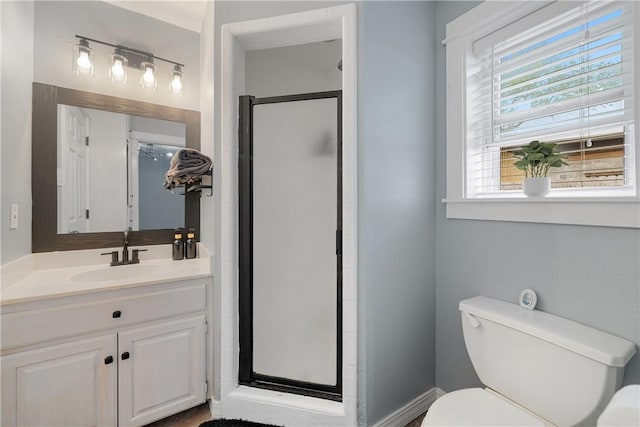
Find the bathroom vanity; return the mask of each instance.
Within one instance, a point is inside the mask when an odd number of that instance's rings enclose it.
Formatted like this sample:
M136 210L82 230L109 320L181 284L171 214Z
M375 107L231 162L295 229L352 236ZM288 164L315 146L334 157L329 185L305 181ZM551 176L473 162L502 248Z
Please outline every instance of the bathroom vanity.
M178 261L154 258L154 254L168 254L168 248L163 245L150 249L148 260L136 265L108 267L103 264L83 265L85 258L100 259L98 251L74 251L66 253L35 254L20 262L34 268L13 278L23 266L10 266L3 274L3 285L1 313L2 426L68 425L121 426L143 425L200 404L207 399L207 354L210 349L207 320L212 280L209 257Z

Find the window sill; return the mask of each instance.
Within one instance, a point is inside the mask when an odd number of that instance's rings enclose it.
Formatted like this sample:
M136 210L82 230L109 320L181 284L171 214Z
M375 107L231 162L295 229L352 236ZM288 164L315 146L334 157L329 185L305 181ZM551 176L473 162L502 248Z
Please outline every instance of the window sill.
M640 200L636 197L586 198L551 197L543 198L513 198L446 199L441 200L446 204L446 217L452 219L462 219L523 222L580 225L601 226L631 228L640 228Z

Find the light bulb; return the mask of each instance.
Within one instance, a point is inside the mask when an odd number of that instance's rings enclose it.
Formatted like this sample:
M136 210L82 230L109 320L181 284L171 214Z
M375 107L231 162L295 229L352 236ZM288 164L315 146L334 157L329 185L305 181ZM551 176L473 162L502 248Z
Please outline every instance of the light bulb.
M148 85L152 85L154 83L155 79L154 72L153 74L153 69L149 67L147 67L144 73L143 78L144 82L148 84Z
M85 73L90 72L91 68L91 60L90 60L88 52L84 51L81 51L76 61L78 66L78 68L80 71Z
M78 43L73 46L72 66L74 74L93 77L94 73L94 53L90 47L89 42L85 39L80 39Z
M155 90L157 86L157 80L155 72L155 66L150 62L142 62L140 65L140 85L144 88Z
M183 78L182 65L176 64L171 72L170 76L169 93L179 96L182 96L182 94L184 83Z
M173 79L171 83L171 85L173 92L177 93L181 92L182 88L182 80L180 75L176 74L174 74Z
M120 59L115 59L113 66L111 68L112 75L115 79L120 80L124 77L125 70L124 69L123 63Z
M110 60L109 77L111 81L116 82L122 84L126 84L127 78L127 74L128 61L126 57L122 55L117 48L116 51L110 56Z

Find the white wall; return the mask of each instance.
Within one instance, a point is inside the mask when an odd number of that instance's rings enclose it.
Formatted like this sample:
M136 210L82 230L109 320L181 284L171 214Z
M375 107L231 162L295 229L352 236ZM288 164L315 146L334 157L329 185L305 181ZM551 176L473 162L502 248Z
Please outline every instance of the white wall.
M34 80L42 83L160 104L195 110L200 110L200 37L198 33L100 1L38 1L35 6L34 67ZM108 81L108 55L114 52L112 48L94 43L89 43L96 53L95 78L88 78L72 74L72 47L77 43L76 34L115 44L120 44L150 52L157 56L169 59L184 64L185 88L182 98L168 94L170 71L173 65L160 61L155 61L158 68L158 87L156 91L143 90L139 85L139 70L129 69L129 77L125 86Z
M208 1L205 12L200 38L201 76L201 151L213 159L214 175L217 168L217 159L214 155L214 69L215 29L214 15L215 9L213 1ZM218 219L214 217L214 203L218 183L214 181L213 186L214 197L201 197L201 243L205 245L213 255L211 268L212 272L214 268L213 262L215 247L214 240L217 229ZM210 389L209 393L215 400L219 400L220 382L220 345L215 345L210 349L212 356L208 361L209 383L213 385ZM220 319L222 295L218 280L214 280L214 285L211 306L212 331L214 337L221 337L221 323Z
M1 1L0 5L1 11L1 85L2 89L1 110L1 186L0 227L1 243L0 264L4 265L31 252L31 109L33 70L33 48L34 4L30 2L11 2ZM19 224L16 230L9 230L10 204L17 204L19 208Z

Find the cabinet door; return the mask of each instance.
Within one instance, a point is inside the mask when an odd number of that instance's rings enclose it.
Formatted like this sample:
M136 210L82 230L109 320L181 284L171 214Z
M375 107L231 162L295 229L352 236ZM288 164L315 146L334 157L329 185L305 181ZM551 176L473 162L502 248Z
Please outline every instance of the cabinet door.
M201 315L195 317L159 323L122 332L119 335L119 371L118 375L119 403L119 426L143 425L197 405L205 401L206 376L205 371L205 316Z
M116 417L117 343L115 334L111 334L43 348L1 357L2 387L2 426L116 426Z

